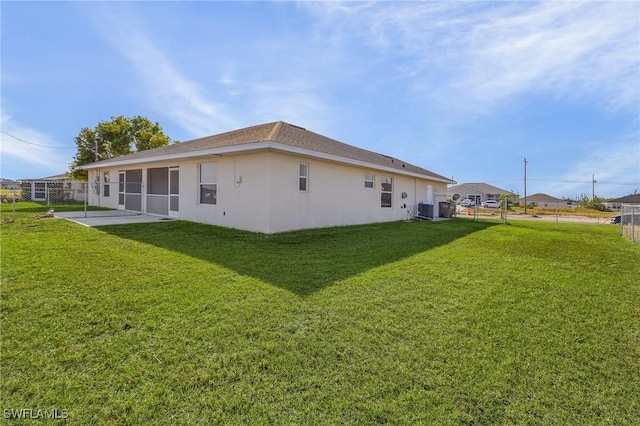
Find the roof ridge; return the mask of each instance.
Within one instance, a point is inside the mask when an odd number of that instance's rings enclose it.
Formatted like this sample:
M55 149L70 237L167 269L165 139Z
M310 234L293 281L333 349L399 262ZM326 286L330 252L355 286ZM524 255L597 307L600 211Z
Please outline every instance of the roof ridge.
M280 134L282 130L284 124L287 124L281 120L280 120L273 123L274 125L269 134L267 138L270 141L277 141Z

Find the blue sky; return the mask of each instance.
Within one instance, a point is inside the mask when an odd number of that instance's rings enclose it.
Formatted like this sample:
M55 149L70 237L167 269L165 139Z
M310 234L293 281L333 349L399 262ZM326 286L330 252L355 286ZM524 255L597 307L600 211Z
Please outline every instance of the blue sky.
M595 175L597 196L620 197L640 189L640 2L627 2L91 2L1 2L2 75L1 108L1 176L8 178L34 178L66 172L75 152L74 138L81 129L118 115L141 115L159 123L170 138L182 141L279 119L347 143L400 158L461 182L485 182L523 194L523 158L527 157L527 193L543 192L559 197L591 195L591 178Z

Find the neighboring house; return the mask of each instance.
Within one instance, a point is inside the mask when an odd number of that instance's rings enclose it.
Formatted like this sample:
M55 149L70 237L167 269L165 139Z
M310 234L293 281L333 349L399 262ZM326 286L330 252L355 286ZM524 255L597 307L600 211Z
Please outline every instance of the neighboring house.
M485 201L492 200L499 200L503 194L509 194L510 198L515 198L516 194L506 190L484 183L464 183L447 188L447 196L456 202L466 199L469 199L473 201L478 205Z
M4 178L0 178L0 189L10 190L17 189L18 189L19 186L17 182L13 180Z
M527 205L542 207L558 207L562 208L568 206L569 202L543 193L535 193L537 194L527 195L526 200ZM525 200L524 198L521 198L516 201L517 204L524 206Z
M612 199L607 200L604 204L610 209L615 210L620 210L622 204L635 204L640 205L640 194L636 193L618 198Z
M60 203L61 202L80 202L85 200L85 189L86 183L75 181L66 174L60 174L58 175L44 177L36 179L20 179L21 198L26 201L43 201Z
M276 233L290 230L404 220L410 211L416 212L419 203L434 205L434 216L438 216L438 202L446 202L446 186L455 182L443 176L394 158L348 145L284 122L278 121L113 158L83 166L89 173L89 180L97 185L97 190L90 191L89 204L178 218L221 226L265 233Z

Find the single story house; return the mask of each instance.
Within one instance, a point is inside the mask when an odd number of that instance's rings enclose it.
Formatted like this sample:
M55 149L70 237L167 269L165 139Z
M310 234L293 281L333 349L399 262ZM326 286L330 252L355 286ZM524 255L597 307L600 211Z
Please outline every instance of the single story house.
M4 178L0 178L0 202L5 203L12 202L14 198L19 198L19 192L15 190L19 189L19 185L16 181L9 179Z
M569 202L543 193L536 193L531 195L527 195L526 200L527 205L542 207L558 207L563 208L568 206ZM517 204L524 206L525 200L524 198L521 198L516 201Z
M474 201L476 205L489 200L494 200L498 201L503 194L508 194L512 199L516 197L515 193L503 189L484 183L464 183L447 188L447 194L448 198L453 200L458 203L462 200L467 199Z
M18 189L19 187L18 183L16 181L9 179L4 178L0 178L0 189L11 190Z
M607 200L604 204L612 210L621 210L622 204L627 204L640 205L640 194L634 193L636 194L632 194L625 196L621 197Z
M86 183L75 181L67 174L60 174L34 179L20 179L21 199L25 201L43 201L59 203L62 202L84 202L86 197L85 192Z
M89 195L89 204L94 205L160 215L221 226L265 233L276 233L290 230L404 220L422 204L433 205L433 216L438 216L438 202L446 202L446 186L455 182L445 177L395 158L348 145L288 123L280 121L254 126L194 140L134 153L84 165L94 188Z

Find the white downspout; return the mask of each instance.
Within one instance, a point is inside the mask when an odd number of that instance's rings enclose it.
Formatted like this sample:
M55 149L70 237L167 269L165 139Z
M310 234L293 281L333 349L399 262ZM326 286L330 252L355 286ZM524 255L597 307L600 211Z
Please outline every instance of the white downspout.
M412 211L414 212L414 216L417 216L418 212L418 203L417 199L418 185L418 178L414 178L414 193Z

